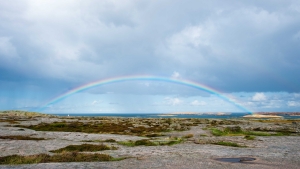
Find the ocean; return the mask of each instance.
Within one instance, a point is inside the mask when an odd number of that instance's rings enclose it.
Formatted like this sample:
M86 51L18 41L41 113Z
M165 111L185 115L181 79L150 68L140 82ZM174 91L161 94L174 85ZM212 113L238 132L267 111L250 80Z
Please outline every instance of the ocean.
M69 113L71 114L63 113L57 113L52 115L63 116L67 116L86 117L118 117L137 118L191 118L214 119L230 119L243 118L243 116L251 114L249 113L230 113L222 115L214 114L169 114L149 113ZM284 119L299 119L300 117L300 116L296 116L282 115Z

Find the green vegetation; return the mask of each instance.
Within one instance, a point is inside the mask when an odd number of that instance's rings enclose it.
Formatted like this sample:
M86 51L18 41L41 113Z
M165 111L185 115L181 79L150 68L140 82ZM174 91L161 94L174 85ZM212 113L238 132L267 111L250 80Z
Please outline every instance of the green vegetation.
M219 125L236 125L245 123L245 122L237 120L230 120L226 119L222 120L218 119L219 120L214 119L210 120L209 120L205 123L208 124L207 127L215 127Z
M107 123L87 122L86 123L80 122L55 122L50 124L46 123L41 123L37 125L25 126L17 126L31 129L39 131L58 131L75 132L96 133L107 133L116 134L137 135L147 135L148 133L159 132L164 132L168 131L166 127L164 126L157 125L148 127L140 126L135 126L131 123L127 122L122 122L117 124L108 122Z
M212 128L211 131L214 136L221 136L225 135L224 132L218 129L214 128Z
M246 135L261 136L277 136L277 133L273 133L263 132L247 131L243 133Z
M97 133L123 134L126 135L134 135L141 136L154 137L163 136L160 132L167 132L175 130L180 131L189 130L189 126L194 124L194 122L188 121L185 119L174 119L166 122L166 119L154 119L148 118L150 119L136 118L106 118L102 117L100 118L77 118L81 120L76 121L73 119L68 119L68 121L64 121L49 123L42 123L35 125L28 126L22 125L15 125L15 127L20 127L32 129L38 131L51 131L74 132ZM80 121L84 119L86 121Z
M244 138L248 140L255 140L255 136L248 135L247 134Z
M52 156L45 154L32 155L26 156L14 155L2 157L0 157L0 164L7 164L11 165L22 164L30 164L41 163L62 162L87 162L106 161L110 161L123 160L120 158L114 158L108 155L104 154L92 154L88 153L68 152L62 152L64 153L56 154Z
M145 146L163 146L167 145L170 146L176 144L178 144L184 141L182 138L173 138L173 139L165 141L166 140L151 140L145 139L134 141L122 141L118 142L118 144L131 147L144 145Z
M134 141L130 140L128 141L121 141L117 142L118 144L130 147L132 147L136 146Z
M147 137L158 137L163 136L165 135L155 133L151 133L151 134L144 135Z
M259 122L266 123L273 123L282 124L286 124L294 122L300 122L300 119L267 119L263 120L258 120ZM253 121L258 121L254 119L253 119Z
M49 117L53 117L53 115L44 114L36 112L18 111L20 110L11 110L7 111L0 111L0 116L8 116L21 117L19 116L28 117L38 117L36 116L41 117L45 116Z
M112 143L117 141L113 139L112 139L108 139L104 140L83 140L80 142L109 142Z
M49 152L60 153L65 151L70 152L88 152L86 151L91 152L107 150L115 150L118 148L113 146L111 147L110 147L106 145L102 144L98 145L90 144L83 144L81 145L70 145L64 148L63 148L56 150L51 151Z
M242 127L236 126L232 127L227 127L223 130L222 130L215 128L211 128L211 133L215 136L246 136L244 135L253 136L279 136L290 135L290 133L288 132L270 132L252 131L245 131L240 128Z
M150 141L151 140L143 139L142 140L138 140L134 142L134 145L137 146L143 145L148 146L155 146L156 144L155 143Z
M178 144L184 141L184 140L179 138L179 139L167 141L168 142L159 142L159 145L166 145L170 146L173 145Z
M132 140L126 141L122 141L118 142L118 144L130 147L138 146L142 145L147 146L156 146L159 144L155 144L155 143L151 141L146 139L141 139L143 140L131 141Z
M112 139L107 139L102 142L116 142L116 140Z
M191 138L195 136L192 134L188 134L183 137L185 138Z
M9 110L11 111L0 111L0 122L6 122L12 124L19 124L21 120L22 121L35 120L34 118L37 117L53 117L55 116L44 114L34 112L30 112L14 110Z
M1 118L0 122L8 122L10 124L18 124L20 123L16 120L10 119L4 119L6 120L2 119Z
M246 146L242 146L236 143L231 142L219 141L221 142L211 143L213 144L226 146L237 147L244 147Z
M14 135L10 136L0 136L0 139L4 139L17 140L46 140L43 138L36 138L27 136L17 135Z

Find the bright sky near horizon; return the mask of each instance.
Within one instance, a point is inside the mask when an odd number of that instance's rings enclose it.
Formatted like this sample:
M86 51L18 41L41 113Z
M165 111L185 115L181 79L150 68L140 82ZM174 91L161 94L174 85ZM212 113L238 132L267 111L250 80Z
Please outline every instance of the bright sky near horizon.
M48 113L115 113L156 112L160 113L184 111L203 112L237 112L244 111L232 103L236 103L252 111L300 111L300 0L255 0L249 1L223 0L189 0L185 1L175 0L146 1L142 0L124 0L120 1L110 0L63 0L18 0L12 1L0 0L0 110L37 110L46 103L77 87L103 79L139 75L148 75L192 81L209 87L231 100L230 102L208 92L183 85L161 81L145 80L123 81L94 87L74 94L46 106L42 111Z

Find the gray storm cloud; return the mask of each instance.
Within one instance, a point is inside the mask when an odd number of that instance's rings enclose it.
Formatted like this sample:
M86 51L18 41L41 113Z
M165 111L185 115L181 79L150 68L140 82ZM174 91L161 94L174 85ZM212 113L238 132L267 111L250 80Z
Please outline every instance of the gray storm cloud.
M0 1L0 69L1 73L0 78L3 88L10 83L39 86L41 88L48 88L46 81L59 84L57 88L71 88L94 80L116 76L139 74L149 74L170 77L174 72L178 72L182 78L193 80L227 92L254 92L279 91L300 92L299 64L300 22L300 4L297 0L281 1L253 1L249 2L225 1L137 1L133 0L119 1L43 1L29 0L16 2ZM121 86L118 91L122 92Z

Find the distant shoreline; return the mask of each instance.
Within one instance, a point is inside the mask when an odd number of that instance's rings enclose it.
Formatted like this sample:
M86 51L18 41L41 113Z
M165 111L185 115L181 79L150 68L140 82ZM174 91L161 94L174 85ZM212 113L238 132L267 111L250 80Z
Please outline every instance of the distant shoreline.
M12 111L0 111L0 115L2 114L6 114L12 116L32 116L36 115L41 116L61 116L59 117L67 116L71 118L72 117L101 117L124 118L183 118L216 119L220 119L253 118L261 119L266 118L274 118L295 119L299 119L300 117L300 112L261 112L250 114L251 113L241 112L232 113L228 112L215 112L217 113L208 112L204 113L200 112L185 112L163 113L65 113L47 114L30 112L20 111L16 111L10 110Z
M285 118L283 116L273 115L267 115L257 114L253 114L251 115L246 115L242 117L247 118Z

